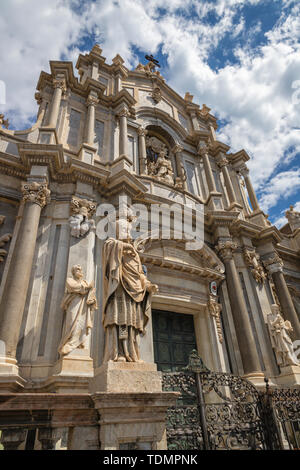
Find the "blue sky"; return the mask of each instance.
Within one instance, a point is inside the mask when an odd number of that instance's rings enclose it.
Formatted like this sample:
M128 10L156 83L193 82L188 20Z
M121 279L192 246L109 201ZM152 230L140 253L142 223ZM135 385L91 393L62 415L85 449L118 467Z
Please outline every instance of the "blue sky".
M218 139L230 145L233 152L244 148L252 158L248 166L262 209L270 215L270 220L279 227L286 222L284 211L292 204L300 211L300 172L299 165L300 143L300 2L293 0L147 0L85 0L11 0L1 4L0 19L0 80L5 81L7 96L6 105L0 105L0 111L10 118L11 128L20 129L28 127L35 119L37 108L34 99L35 87L41 70L49 71L49 60L72 60L75 65L78 54L88 52L95 42L99 43L108 62L118 53L123 57L126 66L131 69L144 60L144 55L152 53L161 63L161 72L170 86L183 96L187 90L194 95L194 101L209 106L219 122Z

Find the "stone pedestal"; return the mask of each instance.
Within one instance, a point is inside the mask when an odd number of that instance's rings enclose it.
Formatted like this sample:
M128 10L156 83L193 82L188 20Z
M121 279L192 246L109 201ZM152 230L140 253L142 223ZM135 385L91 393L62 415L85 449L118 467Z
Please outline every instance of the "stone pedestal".
M93 376L94 371L92 358L89 357L86 350L81 351L77 349L74 353L59 359L53 367L51 377L47 380L46 387L47 391L59 393L84 393L88 392L89 386L89 381Z
M8 393L12 392L19 391L23 388L26 383L26 380L22 378L19 374L19 370L16 359L5 357L0 357L0 393Z
M137 448L143 448L151 450L167 450L166 431L165 424L167 408L174 405L179 394L175 392L161 392L159 393L97 393L92 396L95 406L100 416L100 434L101 450L117 450L121 448L126 449L131 445Z
M90 380L90 389L91 393L103 392L122 393L147 393L162 392L161 375L157 370L156 364L143 362L139 363L117 362L110 361L95 370L94 378Z
M292 365L288 365L290 366L281 367L281 371L280 375L276 377L276 381L278 385L283 385L286 387L291 387L300 388L300 366Z

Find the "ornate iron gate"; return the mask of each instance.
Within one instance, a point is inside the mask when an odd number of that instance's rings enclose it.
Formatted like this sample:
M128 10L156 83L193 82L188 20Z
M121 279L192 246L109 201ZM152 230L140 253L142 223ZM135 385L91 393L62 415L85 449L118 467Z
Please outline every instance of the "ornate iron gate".
M280 390L270 391L267 384L266 393L259 393L255 387L248 381L232 374L211 372L206 368L195 350L191 352L188 366L180 372L163 372L163 391L179 391L181 395L175 407L169 408L167 418L167 429L168 449L172 450L187 449L221 449L225 450L236 449L262 450L266 449L299 448L300 400L300 390L286 391ZM282 437L283 435L288 443L284 446Z

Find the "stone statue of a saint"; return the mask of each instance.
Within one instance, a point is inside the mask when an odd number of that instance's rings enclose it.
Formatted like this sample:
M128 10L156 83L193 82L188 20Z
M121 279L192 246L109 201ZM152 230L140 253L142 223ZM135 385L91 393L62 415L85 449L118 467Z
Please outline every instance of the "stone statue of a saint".
M103 286L104 290L103 319L103 325L105 329L105 345L103 362L113 361L126 362L141 362L139 350L139 336L144 333L150 315L151 301L152 294L157 291L157 286L151 283L144 274L140 258L138 253L133 245L130 234L131 224L127 219L120 219L116 222L118 239L108 238L104 244L103 253Z
M72 278L67 278L66 283L65 292L61 306L64 312L64 321L62 337L59 347L59 354L63 356L68 354L76 348L84 348L88 336L93 324L93 312L97 307L97 302L95 294L95 289L93 283L89 283L83 279L83 273L80 265L74 265L71 270L72 274Z
M271 309L272 313L268 314L267 318L268 320L268 325L271 338L271 342L276 354L277 361L279 366L296 365L300 365L296 358L293 350L293 346L292 341L289 335L293 330L291 324L288 320L284 320L281 316L279 306L276 304L272 304Z

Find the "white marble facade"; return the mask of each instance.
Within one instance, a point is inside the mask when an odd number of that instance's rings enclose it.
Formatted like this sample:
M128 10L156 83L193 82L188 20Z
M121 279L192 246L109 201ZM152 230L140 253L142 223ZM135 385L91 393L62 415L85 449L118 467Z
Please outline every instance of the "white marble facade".
M50 72L41 72L36 93L38 108L37 122L29 130L15 131L0 127L0 277L0 337L2 347L0 361L0 391L18 391L88 393L90 380L102 364L104 341L102 321L102 242L96 235L97 216L96 209L102 203L118 204L118 195L126 195L130 204L176 203L181 207L194 203L204 204L204 246L199 250L187 252L182 241L159 239L147 244L141 258L148 271L149 280L160 287L153 296L152 309L192 316L198 353L210 369L248 376L258 387L264 374L276 384L280 371L268 329L268 317L273 303L278 303L283 318L291 323L293 330L292 341L299 339L300 276L298 267L300 242L299 214L292 213L291 221L279 232L260 209L246 167L249 158L245 150L234 153L216 138L217 122L206 105L198 106L188 94L183 98L170 88L162 76L151 69L140 68L130 72L119 55L108 65L99 46L95 46L89 54L79 56L76 66L80 77L76 77L70 62L50 62ZM74 265L80 265L87 283L94 282L98 307L94 312L93 323L86 345L63 357L58 352L64 320L61 304L66 282ZM160 141L169 164L171 177L164 180L149 171L152 158L156 158L146 146L149 136ZM151 320L140 345L141 359L150 364L155 362ZM50 199L44 201L35 191L29 202L21 191L22 184L44 184L50 190ZM10 323L8 308L14 308L14 325L18 335L6 337L7 327ZM28 223L28 250L22 246L21 233ZM300 376L293 372L285 377L287 385L296 383ZM17 278L16 267L22 270L26 283ZM248 352L242 349L243 337L248 338ZM217 290L213 296L210 290L211 282L216 282ZM221 305L216 316L210 302ZM80 201L80 208L74 212L74 200ZM258 269L264 274L259 278L252 273ZM24 256L26 267L15 257ZM243 320L241 331L238 314Z

